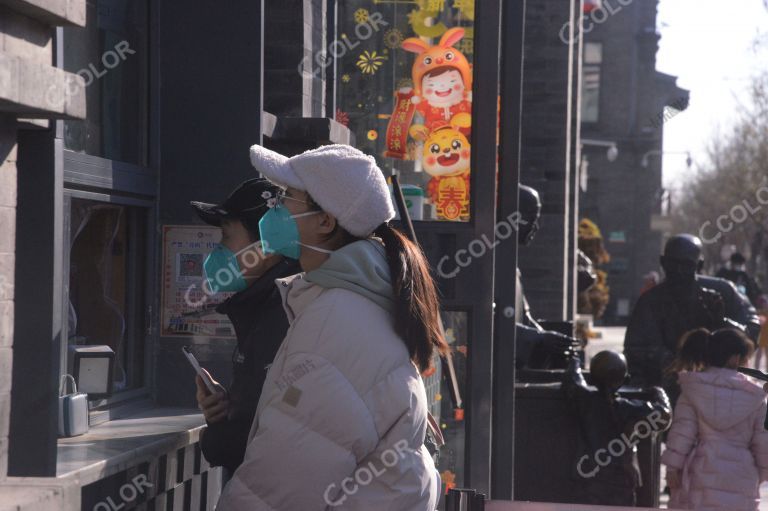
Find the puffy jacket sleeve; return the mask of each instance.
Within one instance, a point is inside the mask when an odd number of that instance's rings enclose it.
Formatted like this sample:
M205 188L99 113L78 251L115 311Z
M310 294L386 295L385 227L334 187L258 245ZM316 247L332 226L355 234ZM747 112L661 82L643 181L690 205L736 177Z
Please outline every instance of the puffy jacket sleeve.
M753 416L753 435L750 447L752 453L756 464L759 470L761 482L768 480L768 432L765 428L765 421L768 408L764 400L759 410Z
M662 454L661 462L671 468L682 469L685 463L687 457L695 445L698 435L698 426L697 413L684 393L679 399L675 408L672 425L667 438L667 450Z
M217 507L219 511L296 510L308 511L325 509L335 497L343 480L353 473L358 461L375 448L378 439L371 414L363 401L345 377L329 362L316 354L295 353L287 356L278 375L270 373L269 378L277 383L277 390L264 397L269 400L260 405L251 439L247 447L244 460L225 489Z

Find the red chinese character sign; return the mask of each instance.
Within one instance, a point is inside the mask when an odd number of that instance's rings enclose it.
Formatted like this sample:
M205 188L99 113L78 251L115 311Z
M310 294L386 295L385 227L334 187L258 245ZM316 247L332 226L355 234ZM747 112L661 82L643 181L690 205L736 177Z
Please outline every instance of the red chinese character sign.
M412 101L413 93L410 88L405 88L395 93L395 107L387 128L385 156L392 158L405 159L407 154L407 143L410 125L414 116L415 106Z

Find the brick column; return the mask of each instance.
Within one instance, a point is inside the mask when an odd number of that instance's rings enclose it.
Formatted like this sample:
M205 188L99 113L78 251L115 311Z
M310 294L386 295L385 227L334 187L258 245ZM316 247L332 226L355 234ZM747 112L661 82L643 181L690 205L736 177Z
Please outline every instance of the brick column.
M5 480L7 473L9 420L10 415L12 362L12 350L14 319L14 280L16 200L17 185L16 168L16 122L14 118L0 115L0 481Z
M10 446L33 465L38 462L39 452L48 449L46 462L47 475L55 474L55 420L57 412L54 382L58 377L48 364L56 354L36 351L35 341L52 346L50 339L23 335L21 314L14 314L15 310L29 312L31 320L24 323L49 324L55 317L54 312L45 317L32 307L20 305L23 294L15 292L14 283L18 261L25 261L35 254L42 257L40 246L34 242L26 251L17 249L16 226L18 218L24 218L24 208L17 210L18 185L17 174L17 118L30 120L39 126L45 126L43 119L69 119L85 117L85 95L82 79L53 65L53 26L85 26L85 0L0 0L0 483L11 483L8 472L14 473L16 469ZM33 222L28 234L45 235L50 226L42 222ZM38 285L31 292L33 305L50 290ZM34 173L22 174L35 179L52 171L51 167L37 167ZM38 411L50 420L42 421L28 414L28 410ZM35 401L35 392L47 393L48 400ZM6 505L8 497L2 493L5 484L0 484L0 502ZM12 401L15 412L13 429L10 420ZM19 374L29 379L18 384ZM73 92L70 83L82 85ZM46 285L54 286L55 280L48 278ZM18 382L12 398L12 381ZM14 343L14 334L25 339ZM61 204L50 203L50 208L60 208ZM30 211L37 213L37 205L30 207ZM49 254L45 260L50 264L53 256ZM29 274L41 274L34 267ZM19 356L25 352L30 355L26 358ZM15 362L17 375L11 368ZM35 238L20 237L28 241Z
M574 20L574 0L541 0L527 3L522 126L521 183L538 189L543 203L541 229L531 246L519 248L519 266L522 272L524 289L535 318L551 320L570 319L568 295L572 277L573 245L569 240L571 234L571 208L575 207L572 191L573 155L573 98L574 76L573 55L574 43L568 41L568 31L561 32L566 24Z

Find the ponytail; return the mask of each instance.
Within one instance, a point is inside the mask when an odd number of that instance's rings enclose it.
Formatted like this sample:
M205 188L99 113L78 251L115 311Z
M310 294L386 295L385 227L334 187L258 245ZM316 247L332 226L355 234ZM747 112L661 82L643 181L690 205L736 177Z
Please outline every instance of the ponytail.
M412 242L403 234L385 222L375 230L374 235L382 239L386 252L386 256L392 279L395 298L395 330L405 342L412 360L422 373L430 368L435 350L444 355L449 350L440 329L439 304L436 287L431 275L429 265L419 246Z
M708 348L708 364L715 367L725 367L732 356L738 355L740 360L744 360L750 357L754 350L754 343L740 330L733 328L723 328L713 332L710 337Z
M710 330L700 328L686 333L679 341L677 353L677 357L670 368L670 372L691 371L699 371L704 369L708 364L708 347L711 336Z
M741 361L748 358L754 350L754 344L742 331L732 328L724 328L711 332L704 328L690 331L682 337L679 344L677 357L669 370L673 372L686 371L699 371L711 366L721 368L726 367L729 361L733 356L738 355Z

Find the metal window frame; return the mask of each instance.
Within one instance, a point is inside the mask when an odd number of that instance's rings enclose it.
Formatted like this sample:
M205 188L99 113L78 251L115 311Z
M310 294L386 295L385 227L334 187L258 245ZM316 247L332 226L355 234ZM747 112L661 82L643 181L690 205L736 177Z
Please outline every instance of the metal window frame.
M135 197L140 200L155 199L157 191L158 174L153 168L112 160L64 149L63 153L65 186L75 189L90 190L97 192L121 193L126 196Z
M138 125L139 163L124 163L119 161L72 151L63 144L65 152L69 152L105 162L112 162L120 168L130 167L135 168L145 168L152 165L153 159L151 148L153 118L151 108L155 95L154 84L150 81L153 74L152 64L154 57L151 42L156 28L152 21L156 18L154 14L157 7L151 0L131 0L145 2L146 24L143 32L144 36L140 42L138 48L132 48L136 54L145 59L139 70L139 82L144 86L140 89L139 108L146 113L140 120ZM57 42L55 46L55 67L63 69L64 61L63 40L65 42L64 27L57 27L55 35ZM57 121L56 137L64 139L63 121ZM97 21L100 14L96 4L96 13ZM87 26L81 29L86 30Z
M466 248L473 240L486 240L491 244L495 242L498 103L500 68L501 0L485 0L475 4L474 36L473 94L472 113L473 124L470 139L472 154L470 181L470 221L464 222L421 221L413 223L418 237L434 269L444 256L453 257L457 249ZM491 487L493 355L493 314L495 255L492 248L452 279L436 278L443 296L442 309L448 311L463 311L468 313L468 353L464 399L465 403L465 486L474 488L487 495ZM467 290L463 295L458 295L457 289Z
M493 424L492 475L491 497L495 499L512 500L514 493L514 463L515 395L516 323L518 248L518 241L515 235L497 247L497 268L495 274L496 301L494 341ZM518 211L520 171L523 82L526 0L505 0L502 13L501 104L500 108L499 189L498 218L504 219Z
M145 266L143 302L149 307L144 312L144 321L140 324L144 331L143 384L139 387L117 393L107 399L90 400L91 416L91 424L97 424L109 419L114 412L113 408L123 404L135 404L135 400L147 400L151 399L154 383L152 363L156 339L152 333L151 325L155 322L151 312L156 310L154 295L151 291L155 284L152 268L156 265L154 246L157 240L155 225L156 219L156 201L120 195L110 190L96 191L72 188L65 181L63 204L63 233L62 270L62 318L67 317L68 309L70 254L70 220L71 202L72 198L91 200L105 203L144 208L146 216L144 222L146 237L144 241L144 254ZM68 324L63 320L60 350L60 360L61 374L67 371L68 343ZM136 297L141 285L130 278L127 292L129 297ZM133 309L135 298L131 298L127 307L129 313L141 314ZM128 265L136 264L131 257Z
M95 425L106 421L130 407L150 407L155 393L154 359L157 337L154 327L157 323L158 299L153 291L158 284L158 238L157 234L159 177L157 171L160 151L151 142L158 129L157 93L160 85L151 77L158 76L157 48L151 43L157 32L158 3L145 0L147 15L145 33L146 37L142 38L140 52L147 57L140 69L139 80L145 85L139 106L146 114L140 122L140 157L142 165L119 161L69 150L64 147L64 120L55 121L55 137L61 140L59 157L63 167L63 222L62 280L61 293L63 318L67 318L70 255L69 242L69 217L72 197L143 208L145 212L144 262L145 266L143 303L146 308L142 325L144 329L143 383L141 387L124 391L105 399L94 400L89 403L91 424ZM57 27L54 40L55 67L64 67L64 27ZM68 324L63 320L60 350L60 374L67 370ZM141 286L130 280L128 294L135 297Z

